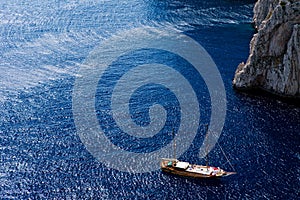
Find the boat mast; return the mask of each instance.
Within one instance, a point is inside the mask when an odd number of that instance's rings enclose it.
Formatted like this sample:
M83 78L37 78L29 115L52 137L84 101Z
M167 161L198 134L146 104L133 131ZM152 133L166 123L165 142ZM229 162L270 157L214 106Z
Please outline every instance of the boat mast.
M205 148L206 152L206 157L205 155L206 159L206 167L208 171L209 159L208 152L208 148L207 143ZM208 124L205 124L206 128L206 133L205 137L207 138L208 136Z
M174 129L172 129L173 141L173 149L174 153L173 151L174 155L174 159L176 159L176 143L175 136Z
M209 158L207 154L206 157L206 166L208 170L209 161Z

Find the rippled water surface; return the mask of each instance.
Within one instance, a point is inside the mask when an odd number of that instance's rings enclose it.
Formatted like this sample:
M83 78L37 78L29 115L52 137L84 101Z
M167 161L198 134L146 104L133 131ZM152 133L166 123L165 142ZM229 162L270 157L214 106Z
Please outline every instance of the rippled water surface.
M36 199L40 198L59 199L206 199L298 199L300 186L299 167L300 155L299 151L300 111L299 107L264 96L247 95L235 92L230 85L237 65L248 58L249 42L254 32L251 26L253 1L234 1L224 0L212 1L144 1L140 0L124 1L91 1L85 0L53 1L25 1L3 1L0 5L0 187L0 199ZM122 172L111 168L96 159L84 145L75 125L72 100L75 82L90 53L113 35L120 35L128 30L142 27L153 27L157 30L175 30L187 35L204 47L216 64L224 82L227 103L225 123L219 142L238 174L216 181L185 179L164 174L159 170L143 173ZM140 126L145 127L153 121L147 112L152 105L160 104L167 112L160 114L166 118L166 128L157 135L147 139L142 135L139 139L129 134L124 136L119 129L115 131L113 124L108 120L110 103L106 103L107 93L113 85L113 81L131 66L164 60L163 64L174 65L176 69L181 69L194 85L199 103L200 118L198 131L191 145L179 158L195 163L205 163L203 159L199 158L199 150L204 138L204 124L209 122L211 111L209 95L203 79L195 79L194 72L186 61L166 52L143 49L120 57L111 67L113 74L108 74L98 85L95 106L96 117L103 129L107 130L106 136L115 144L130 152L142 153L155 151L172 142L173 136L169 133L172 128L179 129L178 125L182 120L178 103L175 96L166 88L151 83L136 90L130 101L133 121ZM231 168L217 144L210 154L211 164L230 170ZM158 75L171 82L173 87L178 88L182 83L167 71L161 70ZM184 102L189 103L189 93L184 93ZM121 122L123 117L124 112L119 111ZM191 115L190 121L198 119ZM127 94L125 89L121 96Z

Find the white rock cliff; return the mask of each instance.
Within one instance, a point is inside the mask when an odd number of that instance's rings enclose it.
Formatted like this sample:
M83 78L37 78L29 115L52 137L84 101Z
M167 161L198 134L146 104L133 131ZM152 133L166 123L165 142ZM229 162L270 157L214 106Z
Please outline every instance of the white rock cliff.
M254 13L253 22L258 32L253 37L250 43L250 54L246 63L240 63L236 71L233 82L233 86L237 89L254 89L259 88L273 93L278 95L290 97L300 97L300 0L258 0L254 8Z

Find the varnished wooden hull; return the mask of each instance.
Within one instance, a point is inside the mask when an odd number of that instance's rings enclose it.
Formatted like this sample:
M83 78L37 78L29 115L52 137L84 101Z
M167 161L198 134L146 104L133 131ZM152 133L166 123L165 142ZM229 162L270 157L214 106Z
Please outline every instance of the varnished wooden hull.
M222 176L203 175L203 174L188 172L174 169L174 168L167 167L165 168L161 168L163 172L184 177L197 178L218 178Z
M227 172L219 168L215 167L198 165L192 165L186 162L181 162L177 160L171 159L163 159L161 162L160 167L163 172L175 175L184 177L199 178L203 178L214 179L230 175L235 174L235 172ZM179 163L186 166L177 166L175 165Z

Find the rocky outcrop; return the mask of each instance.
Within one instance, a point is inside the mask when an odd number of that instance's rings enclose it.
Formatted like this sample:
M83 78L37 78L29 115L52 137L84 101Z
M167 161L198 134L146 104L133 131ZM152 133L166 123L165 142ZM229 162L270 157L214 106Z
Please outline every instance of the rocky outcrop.
M260 88L282 96L300 97L300 0L258 0L254 8L254 24L258 31L253 37L250 44L250 54L246 63L241 63L237 68L233 82L233 86L238 89L247 89Z

